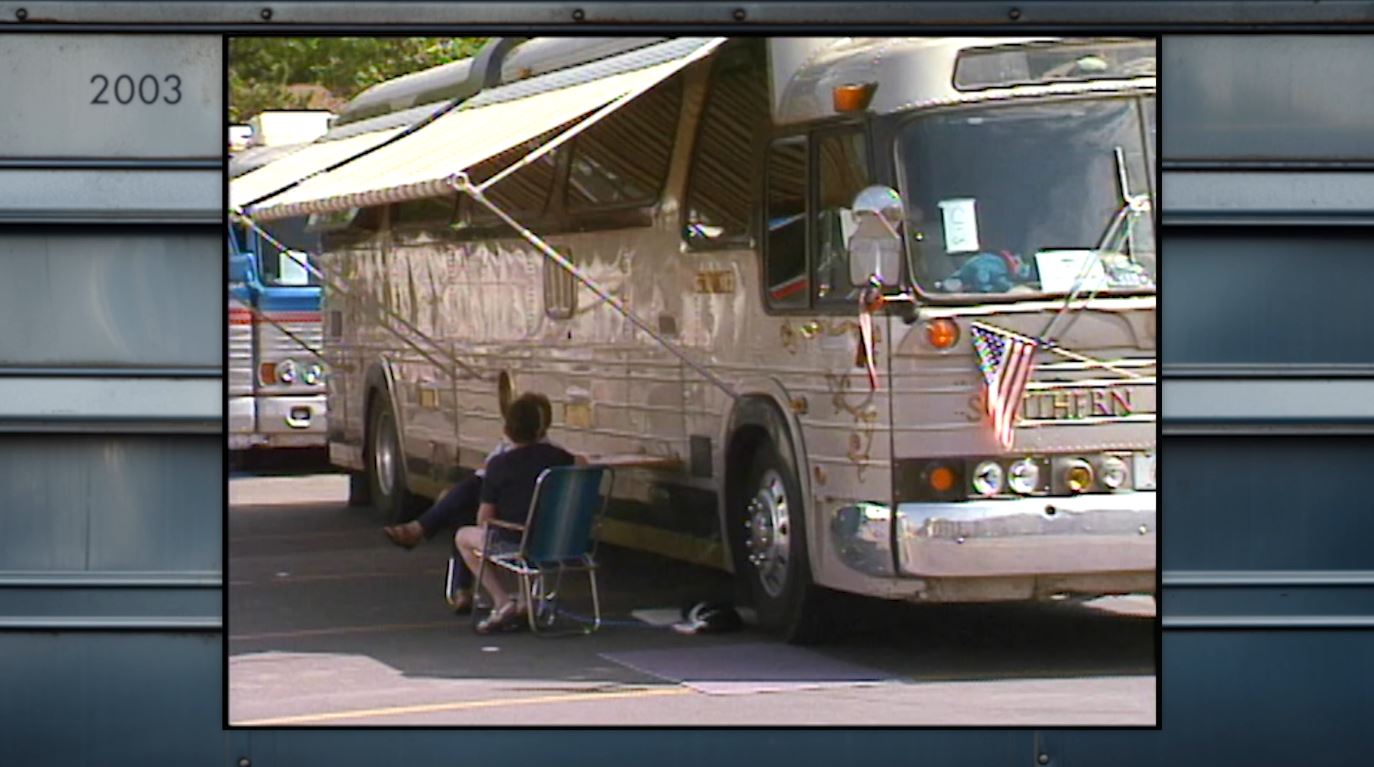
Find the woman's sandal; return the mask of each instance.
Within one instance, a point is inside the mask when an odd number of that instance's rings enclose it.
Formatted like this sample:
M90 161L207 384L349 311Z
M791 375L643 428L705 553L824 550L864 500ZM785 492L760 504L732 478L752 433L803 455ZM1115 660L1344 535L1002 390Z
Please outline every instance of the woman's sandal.
M526 617L516 601L509 601L493 611L489 616L478 623L475 628L476 632L480 634L486 634L518 630Z

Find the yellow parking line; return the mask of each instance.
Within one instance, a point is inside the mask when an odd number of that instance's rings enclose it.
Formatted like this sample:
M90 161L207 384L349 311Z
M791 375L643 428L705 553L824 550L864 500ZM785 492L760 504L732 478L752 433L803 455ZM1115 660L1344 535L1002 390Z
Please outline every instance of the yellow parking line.
M229 641L245 641L267 639L292 638L349 634L382 632L417 629L447 627L452 628L466 626L465 622L456 618L444 621L406 624L387 624L367 626L351 626L253 634L230 634Z
M579 702L629 698L655 697L691 694L692 690L685 687L667 687L663 688L646 688L614 692L587 692L534 697L479 700L333 712L232 722L232 726L276 726L320 723L342 720L414 714L568 702Z

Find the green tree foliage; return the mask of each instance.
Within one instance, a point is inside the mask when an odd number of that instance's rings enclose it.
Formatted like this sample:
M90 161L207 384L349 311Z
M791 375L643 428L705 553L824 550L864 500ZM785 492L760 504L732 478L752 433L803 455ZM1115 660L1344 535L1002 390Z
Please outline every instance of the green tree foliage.
M337 108L368 87L395 77L475 55L485 38L327 38L243 37L230 39L230 93L229 118L232 123L244 122L262 111L278 109Z

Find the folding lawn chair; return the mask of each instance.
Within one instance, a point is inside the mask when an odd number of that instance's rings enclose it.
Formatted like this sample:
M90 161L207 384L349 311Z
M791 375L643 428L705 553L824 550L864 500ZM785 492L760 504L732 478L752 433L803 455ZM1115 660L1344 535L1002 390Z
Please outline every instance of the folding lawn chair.
M605 466L569 466L546 469L537 480L526 524L520 525L493 520L488 523L477 579L479 585L487 563L518 576L528 613L531 630L541 636L549 636L557 620L562 577L566 572L587 572L591 591L593 616L590 628L557 633L590 633L598 629L601 621L596 576L596 525L609 500L614 472ZM504 551L494 543L498 532L519 532L520 542L518 550ZM473 610L474 624L478 610Z

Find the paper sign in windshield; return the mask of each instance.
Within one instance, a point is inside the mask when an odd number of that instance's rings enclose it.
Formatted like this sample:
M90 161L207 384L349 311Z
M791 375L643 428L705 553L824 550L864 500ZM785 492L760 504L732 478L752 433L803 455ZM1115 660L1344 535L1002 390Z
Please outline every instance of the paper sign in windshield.
M309 284L309 276L306 268L297 259L303 261L308 257L304 253L289 251L284 251L279 254L278 284L284 286L305 286Z
M976 252L980 250L975 200L971 198L943 200L939 204L942 213L945 249L949 253L959 253Z
M1035 257L1042 290L1046 292L1070 292L1080 277L1087 270L1080 288L1085 291L1101 290L1107 286L1107 278L1101 259L1094 259L1094 250L1050 250L1037 252Z

